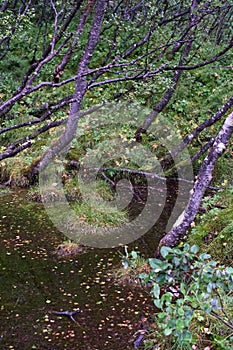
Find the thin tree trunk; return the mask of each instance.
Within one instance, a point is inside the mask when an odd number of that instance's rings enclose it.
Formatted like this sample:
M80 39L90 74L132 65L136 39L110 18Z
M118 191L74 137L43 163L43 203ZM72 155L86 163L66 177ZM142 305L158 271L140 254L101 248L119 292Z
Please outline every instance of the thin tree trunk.
M80 112L82 101L86 91L87 85L86 76L86 72L90 63L94 50L99 40L100 33L104 17L106 6L106 0L98 0L96 4L94 17L87 44L83 55L78 66L77 74L76 85L73 97L75 101L72 103L70 113L67 121L66 128L64 132L56 143L47 150L37 165L32 170L32 176L36 175L49 164L49 163L56 155L60 154L66 150L69 145L76 135L77 127L80 116ZM89 3L92 5L92 2Z
M205 121L196 128L189 134L185 137L181 144L173 151L173 157L177 156L185 147L191 143L193 139L197 137L202 131L211 126L220 120L223 116L233 105L233 97L230 97L228 101L213 115L207 120Z
M233 132L233 111L226 119L219 133L216 138L212 148L209 152L202 165L200 169L198 177L194 185L190 199L188 204L185 210L182 222L177 226L167 233L161 240L157 252L158 257L161 246L162 247L163 245L172 247L177 245L184 236L191 223L192 223L198 211L201 201L203 198L204 194L212 179L212 174L216 163L218 159L223 153L230 138Z
M146 131L157 117L159 113L161 113L168 104L172 98L176 90L178 83L183 72L182 70L175 70L172 78L171 85L167 90L160 101L156 104L152 111L147 117L144 121L142 125L136 130L135 135L137 141L141 142L141 135L146 132ZM196 0L193 0L191 5L190 12L191 10L190 17L188 28L188 31L192 30L196 27L198 19L194 13L198 6ZM187 59L192 48L193 40L194 40L191 36L184 47L180 57L179 66L183 65ZM174 53L179 50L180 46L178 44L177 49L172 50Z

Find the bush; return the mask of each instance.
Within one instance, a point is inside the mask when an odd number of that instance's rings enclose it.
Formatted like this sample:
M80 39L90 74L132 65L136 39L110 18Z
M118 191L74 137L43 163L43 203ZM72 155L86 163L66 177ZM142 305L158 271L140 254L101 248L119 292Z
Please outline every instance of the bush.
M149 273L142 273L138 276L146 286L151 285L151 292L155 305L158 310L155 316L156 331L154 329L146 345L148 349L201 349L205 341L209 344L215 345L215 349L232 349L232 344L233 338L231 335L233 327L231 303L231 299L233 287L233 267L219 266L216 261L212 260L210 255L205 253L198 254L199 249L196 245L190 246L186 244L181 248L161 247L161 254L164 260L149 258L149 264L151 269ZM220 334L213 333L220 327L209 327L214 323L221 322L221 328L226 330Z

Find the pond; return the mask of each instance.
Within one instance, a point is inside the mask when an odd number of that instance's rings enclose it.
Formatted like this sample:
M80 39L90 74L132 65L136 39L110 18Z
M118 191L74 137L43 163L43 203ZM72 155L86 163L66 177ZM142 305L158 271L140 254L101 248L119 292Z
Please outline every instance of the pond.
M54 254L54 250L66 238L54 228L41 204L29 202L25 196L25 191L18 191L10 193L0 194L0 235L1 239L0 252L0 349L6 349L25 350L29 349L66 350L120 350L133 349L134 334L140 327L140 319L142 315L148 315L154 312L153 304L148 293L138 289L120 286L114 283L111 276L112 270L120 264L120 249L99 249L89 248L81 254L66 258L60 258ZM56 314L56 312L78 310L79 312L73 315L74 320L63 315Z

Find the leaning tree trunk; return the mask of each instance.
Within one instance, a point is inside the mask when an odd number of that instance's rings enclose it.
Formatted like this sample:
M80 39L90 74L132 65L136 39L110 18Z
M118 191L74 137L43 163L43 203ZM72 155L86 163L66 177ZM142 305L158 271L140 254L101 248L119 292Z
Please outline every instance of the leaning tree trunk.
M60 154L65 151L75 137L77 129L78 122L80 118L80 111L84 95L85 95L87 87L86 73L88 69L95 48L99 40L101 30L105 12L106 8L106 2L107 1L103 0L96 1L94 17L87 44L85 48L84 53L79 63L77 71L76 85L75 90L73 96L74 101L71 106L71 108L64 133L60 137L57 142L48 149L42 157L36 166L32 169L31 176L34 177L42 170L46 167L55 156ZM93 2L91 0L88 5L88 11L91 11ZM78 28L81 33L86 22L86 21L82 21L82 28Z
M198 177L194 185L189 202L184 212L183 219L181 223L166 234L161 240L157 251L157 255L159 255L160 249L163 246L167 246L172 247L177 245L186 233L190 225L193 221L197 213L202 199L206 190L212 179L212 174L216 163L218 159L223 153L230 138L233 132L233 111L226 119L219 133L216 137L212 148L209 152L202 165L200 169Z

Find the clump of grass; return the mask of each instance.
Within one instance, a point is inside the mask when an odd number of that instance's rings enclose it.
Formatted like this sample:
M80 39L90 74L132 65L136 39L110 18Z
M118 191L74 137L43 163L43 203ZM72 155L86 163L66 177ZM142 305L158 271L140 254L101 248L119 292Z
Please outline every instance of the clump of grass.
M124 211L120 211L116 208L105 204L106 203L98 203L94 201L90 202L83 201L82 203L72 203L71 206L74 211L76 215L80 220L82 222L86 222L95 226L100 227L111 227L119 225L125 223L127 219L127 215Z
M91 185L80 184L79 178L69 178L65 182L63 188L58 184L52 184L50 188L46 189L43 194L43 199L42 197L39 186L31 187L28 192L27 197L31 201L42 202L44 198L46 201L55 202L67 200L76 215L75 222L72 222L72 217L68 223L66 218L64 218L64 222L72 229L77 229L77 224L80 225L87 223L92 225L96 228L107 228L121 225L129 220L126 211L117 210L119 209L110 203L110 202L113 197L112 189L103 180L98 180L95 184ZM61 217L64 214L60 213Z
M46 196L46 200L55 201L59 201L64 200L64 198L63 194L65 195L68 202L74 201L79 202L81 201L81 194L79 188L78 188L70 183L69 182L67 186L65 183L63 190L61 188L56 190L56 186L51 186L51 188L48 188L46 192L43 196L47 195ZM41 203L42 201L42 197L39 186L37 184L36 186L30 187L28 191L26 196L28 200Z
M115 205L111 205L111 201L114 197L111 187L103 180L97 180L96 182L88 184L82 183L80 179L75 178L67 183L65 186L65 190L69 192L76 191L81 201L77 202L71 203L71 207L74 211L77 218L79 218L81 222L85 222L94 226L99 227L111 227L121 225L127 221L127 213L124 211L120 211Z

